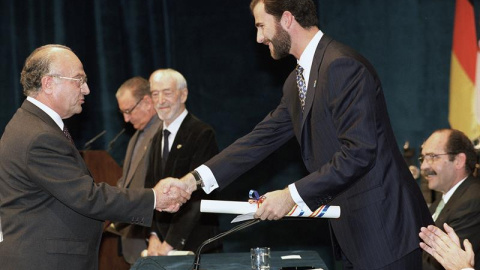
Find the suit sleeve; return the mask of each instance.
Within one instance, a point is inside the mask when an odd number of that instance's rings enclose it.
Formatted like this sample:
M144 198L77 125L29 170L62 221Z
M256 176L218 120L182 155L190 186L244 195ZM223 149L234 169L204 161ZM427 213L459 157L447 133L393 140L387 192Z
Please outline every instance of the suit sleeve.
M377 146L377 118L382 116L376 115L376 99L382 94L379 83L368 69L360 62L352 58L343 57L333 61L328 68L325 94L322 98L326 100L327 109L331 116L333 125L335 130L326 132L335 132L336 139L335 143L339 142L339 148L328 161L317 170L299 180L295 184L300 195L311 209L316 209L319 205L327 203L340 193L367 174L375 165ZM318 152L325 149L317 149Z
M178 212L174 214L166 235L165 241L175 249L178 250L182 250L191 233L194 233L195 226L198 224L201 216L200 207L200 200L209 197L203 191L197 190L192 195L191 199L184 205L181 208ZM202 164L213 156L218 152L218 147L216 142L215 135L212 129L204 129L193 143L194 149L190 166L190 171Z
M293 128L290 116L287 109L285 98L283 97L278 107L267 115L250 133L239 139L225 149L206 163L204 164L210 168L216 179L221 189L225 187L242 174L252 168L294 136Z
M83 160L74 146L65 144L65 139L50 133L41 133L31 144L25 156L27 167L27 174L29 178L44 190L76 212L94 219L115 221L150 226L152 219L154 200L153 190L144 189L130 190L113 187L104 183L96 184L90 174Z

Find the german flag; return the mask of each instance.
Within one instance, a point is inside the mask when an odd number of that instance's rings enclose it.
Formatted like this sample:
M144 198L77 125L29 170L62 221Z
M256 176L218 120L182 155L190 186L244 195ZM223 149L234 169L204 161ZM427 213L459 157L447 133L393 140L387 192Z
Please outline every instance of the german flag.
M477 103L480 103L476 87L476 82L477 56L478 50L476 34L474 10L473 5L469 0L456 0L451 61L449 111L449 122L451 127L462 131L472 140L480 136L480 131L479 114L480 108Z

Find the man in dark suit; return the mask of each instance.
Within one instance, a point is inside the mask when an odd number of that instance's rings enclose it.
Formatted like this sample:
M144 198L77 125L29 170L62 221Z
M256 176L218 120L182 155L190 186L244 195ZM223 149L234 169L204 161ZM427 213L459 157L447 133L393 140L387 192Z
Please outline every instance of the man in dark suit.
M203 122L187 111L185 104L188 94L187 82L181 73L172 69L161 69L152 73L150 77L150 86L153 100L159 117L162 121L162 128L153 139L149 165L146 181L146 187L152 187L161 179L168 177L181 177L218 153L218 149L214 131L210 126ZM193 193L191 199L176 213L155 213L154 223L152 225L152 233L149 238L148 255L166 255L173 250L183 250L195 252L202 242L218 234L218 221L216 216L211 214L204 214L200 212L200 200L211 197L200 191ZM219 241L207 245L204 251L209 252L218 251L221 247Z
M182 203L189 197L189 193L180 190L188 188L182 183L172 179L163 182L151 189L122 189L104 184L95 184L83 160L62 120L81 112L85 96L90 93L82 63L69 48L61 45L47 45L37 49L27 58L21 74L21 81L27 98L8 124L0 141L0 213L4 240L0 244L0 263L2 269L68 269L73 270L98 269L98 255L104 220L109 220L149 226L153 217L152 208L164 211L177 211ZM164 193L170 189L172 193Z
M421 250L418 245L418 228L433 223L419 188L404 162L392 130L380 81L374 69L368 61L352 49L323 34L317 27L316 8L312 0L254 0L250 5L257 29L257 42L267 45L273 58L279 59L290 54L297 58L298 68L291 73L283 86L283 96L279 105L258 124L251 133L238 140L219 154L183 178L194 191L197 183L203 183L206 193L218 187L223 188L295 136L300 145L303 161L310 174L291 184L285 189L267 193L255 216L263 220L281 219L297 203L307 214L324 204L339 205L342 210L341 217L330 221L336 257L342 257L345 269L421 269Z
M478 254L480 251L480 181L472 175L475 169L477 161L477 156L473 145L466 135L460 131L452 129L442 129L434 132L425 142L422 147L421 164L421 170L427 181L429 188L442 193L442 196L432 203L430 210L436 226L442 228L444 223L449 224L455 231L461 240L468 239L472 244L474 252ZM423 257L423 269L444 269L431 255L424 252ZM478 255L474 265L480 265L480 260Z
M145 178L148 165L148 154L153 137L159 129L161 122L157 115L150 93L150 88L149 81L141 77L133 77L122 84L116 93L116 97L120 111L123 115L125 122L131 123L136 130L129 142L124 160L122 177L117 181L117 186L123 188L143 188L145 185ZM121 223L111 223L111 227L121 235L121 252L124 258L128 263L133 264L140 256L142 251L147 248L145 237L145 227L131 224Z

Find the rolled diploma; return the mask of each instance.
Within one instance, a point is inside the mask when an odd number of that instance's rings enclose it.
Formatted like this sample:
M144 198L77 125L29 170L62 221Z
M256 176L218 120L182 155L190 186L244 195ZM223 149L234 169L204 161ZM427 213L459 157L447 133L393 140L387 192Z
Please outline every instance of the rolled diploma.
M252 213L255 213L257 209L257 204L254 203L233 201L211 200L201 200L201 204L200 209L201 212L212 213L235 214L240 215ZM328 218L340 218L340 206L323 205L316 210L311 214L307 216L296 204L292 209L286 216L297 217L305 217Z

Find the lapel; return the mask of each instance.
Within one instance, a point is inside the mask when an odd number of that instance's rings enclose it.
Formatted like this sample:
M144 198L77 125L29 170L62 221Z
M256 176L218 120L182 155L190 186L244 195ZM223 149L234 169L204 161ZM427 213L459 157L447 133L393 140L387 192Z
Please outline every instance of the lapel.
M54 129L58 131L61 136L68 140L65 136L60 128L52 118L46 113L28 100L25 100L22 105L21 108L35 115L39 118L44 122L51 126ZM70 141L69 144L71 144Z
M180 156L184 153L186 141L190 133L190 124L193 119L191 113L189 112L181 124L177 133L175 137L171 148L169 154L165 167L168 168L169 174L173 172L175 168L174 167L176 162Z
M35 105L29 101L25 100L22 105L21 108L36 116L42 121L51 126L54 131L55 129L59 136L65 139L65 145L67 145L74 148L74 152L77 156L77 159L83 161L83 159L80 153L74 144L71 143L66 137L63 133L63 132L54 120L45 112ZM86 162L83 162L83 166L86 171L91 177L92 175L89 169L85 163Z
M313 60L309 78L307 94L305 102L305 106L302 118L301 127L305 124L305 120L311 109L316 92L316 88L318 87L319 83L318 83L320 72L320 67L323 60L326 49L328 45L332 40L332 38L324 34L321 39L316 49ZM300 129L303 131L303 128Z
M437 219L438 224L442 224L447 221L450 211L457 208L457 204L462 201L465 192L470 186L472 182L473 181L474 181L473 177L470 175L455 191L454 193L445 205L441 212L440 213Z
M129 167L127 173L126 179L125 180L124 187L126 187L130 184L133 179L133 176L144 157L148 151L148 147L151 143L153 137L161 126L161 122L155 114L153 117L153 121L152 125L149 129L145 131L144 138L140 145L138 146L137 155L133 158L133 151L135 147L136 142L140 133L138 129L132 137L132 142L133 142L127 151L125 162Z

